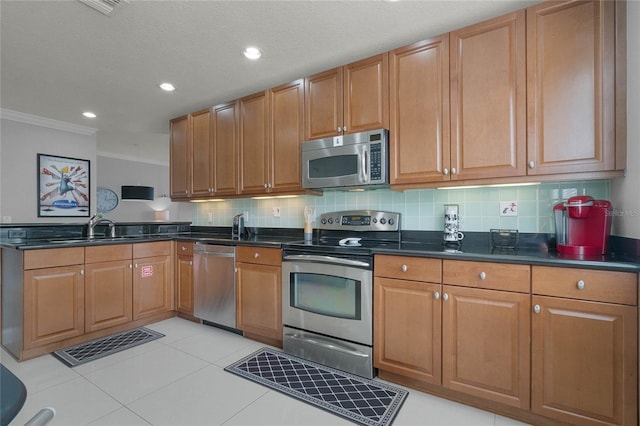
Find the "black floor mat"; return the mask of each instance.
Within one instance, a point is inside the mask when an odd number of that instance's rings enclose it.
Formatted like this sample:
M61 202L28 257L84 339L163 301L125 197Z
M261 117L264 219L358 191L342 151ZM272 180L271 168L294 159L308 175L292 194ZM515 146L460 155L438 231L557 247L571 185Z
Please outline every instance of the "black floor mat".
M162 334L144 327L141 327L98 339L56 351L52 354L57 358L68 366L73 367L122 351L129 348L137 346L165 336Z
M269 348L263 348L258 351L228 366L225 370L251 380L362 425L381 426L391 424L409 392L399 388L334 369L295 357Z

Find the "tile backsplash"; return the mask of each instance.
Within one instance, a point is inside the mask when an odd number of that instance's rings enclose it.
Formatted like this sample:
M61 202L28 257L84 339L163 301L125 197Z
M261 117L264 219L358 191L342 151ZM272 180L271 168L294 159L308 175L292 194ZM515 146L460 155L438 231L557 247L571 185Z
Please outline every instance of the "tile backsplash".
M574 195L590 195L596 199L608 199L610 190L609 180L565 182L523 186L484 187L460 189L419 189L400 192L384 189L362 192L326 191L323 196L313 196L307 195L294 198L254 199L234 199L217 202L193 203L192 214L193 226L231 226L233 216L248 211L247 227L302 228L304 223L303 211L305 206L314 208L316 217L321 213L345 210L371 209L398 212L402 214L401 225L402 230L443 230L444 204L459 204L462 227L465 231L487 232L492 228L513 229L529 233L554 233L552 210L553 205ZM501 216L500 211L507 208L517 211L517 215Z

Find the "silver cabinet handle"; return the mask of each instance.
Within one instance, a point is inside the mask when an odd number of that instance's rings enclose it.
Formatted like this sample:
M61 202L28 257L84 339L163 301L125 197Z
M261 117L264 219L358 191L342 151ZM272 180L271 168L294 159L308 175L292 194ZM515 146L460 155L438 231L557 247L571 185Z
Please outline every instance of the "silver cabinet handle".
M583 290L585 287L585 282L583 280L579 280L577 283L577 287L579 290Z
M530 169L536 168L535 167L535 162L533 161L529 161L528 165Z
M339 133L343 132L342 131L342 127L340 126L338 126L337 131Z
M84 275L84 270L82 270L84 269L80 270L80 275Z
M132 269L133 267L133 265L131 264L129 264L129 269Z
M266 182L264 185L265 190L267 187L268 189L268 185Z
M189 261L189 265L192 266L193 265L193 261Z
M448 168L444 168L443 170L443 174L446 175L450 174L449 173L449 172Z
M402 272L407 272L408 268L406 264L403 264L401 267Z
M449 297L450 296L446 293L444 293L443 296L442 295L444 301L447 301Z
M347 127L345 126L343 126L343 132L346 133L347 131Z
M257 252L255 253L254 254L254 258L257 258L255 259L259 258L260 254Z
M440 299L440 295L439 292L436 291L434 294L434 298L435 300L439 300Z
M457 173L457 171L455 167L454 166L451 170L451 173L452 175Z
M481 280L485 280L486 278L486 274L483 270L481 273L480 271L479 277Z
M138 264L137 263L133 266L137 269L138 268Z
M181 249L182 251L186 251L188 249L186 247L182 246Z
M541 308L540 305L536 304L533 309L536 314L539 314L541 312Z

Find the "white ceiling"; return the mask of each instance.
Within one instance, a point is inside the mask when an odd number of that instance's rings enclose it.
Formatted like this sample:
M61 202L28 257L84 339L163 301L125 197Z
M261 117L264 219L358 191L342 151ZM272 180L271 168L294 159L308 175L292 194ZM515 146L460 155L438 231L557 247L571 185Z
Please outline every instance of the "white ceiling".
M77 1L16 1L0 0L1 52L1 108L7 109L98 129L99 146L101 134L119 135L102 139L125 144L169 134L169 119L340 65L531 5L537 1L507 0L446 1L407 1L389 2L380 0L352 1L153 1L132 0L117 7L110 16L105 16ZM241 50L248 45L259 46L265 52L261 61L251 62L241 56ZM174 93L164 93L156 86L163 81L170 81L178 87ZM85 109L95 112L99 117L90 121L80 115ZM98 146L101 151L109 151L108 147Z

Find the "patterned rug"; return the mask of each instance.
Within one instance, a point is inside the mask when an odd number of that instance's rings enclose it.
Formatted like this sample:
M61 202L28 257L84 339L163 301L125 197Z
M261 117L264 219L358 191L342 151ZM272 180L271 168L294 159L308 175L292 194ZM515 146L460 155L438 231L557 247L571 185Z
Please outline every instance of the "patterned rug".
M143 327L137 328L98 339L56 351L52 354L61 361L70 367L74 367L124 350L133 347L146 343L164 336L165 335Z
M405 390L308 361L268 348L262 348L254 353L226 367L225 370L251 380L362 425L382 426L391 424L409 393Z

